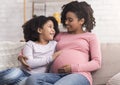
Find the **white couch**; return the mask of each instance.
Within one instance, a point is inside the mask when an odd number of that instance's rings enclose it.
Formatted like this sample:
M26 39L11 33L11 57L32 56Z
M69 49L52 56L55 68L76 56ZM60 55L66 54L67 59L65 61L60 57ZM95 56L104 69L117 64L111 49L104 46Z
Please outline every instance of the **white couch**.
M107 82L107 85L120 85L120 65L119 67L120 63L120 43L103 43L101 44L102 58L102 68L97 71L96 71L92 73L93 77L93 85L105 85ZM1 41L0 44L0 70L2 70L8 68L14 67L18 67L20 64L17 59L17 57L20 51L23 47L25 43L23 42L15 42L5 41Z
M120 63L120 43L102 43L101 45L102 59L102 68L97 71L93 72L93 81L94 79L93 85L105 85L107 82L107 85L120 85L120 72L119 74L120 70L120 65L119 67Z
M5 41L1 41L0 44L0 70L4 70L4 69L13 67L17 67L20 65L20 61L19 63L17 57L20 52L20 51L23 47L25 43L23 42L17 42Z

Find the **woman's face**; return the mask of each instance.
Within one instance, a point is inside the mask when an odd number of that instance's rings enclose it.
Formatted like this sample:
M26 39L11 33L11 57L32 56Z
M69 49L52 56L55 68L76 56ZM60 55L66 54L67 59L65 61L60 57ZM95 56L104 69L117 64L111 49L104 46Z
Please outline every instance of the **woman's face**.
M82 27L81 20L79 20L75 13L71 12L67 12L66 15L66 22L65 20L66 27L69 33L71 33L76 34L81 32L82 31Z
M38 29L40 30L40 39L47 41L52 40L53 40L55 34L54 25L52 21L50 20L48 21L44 24L44 25L42 29Z

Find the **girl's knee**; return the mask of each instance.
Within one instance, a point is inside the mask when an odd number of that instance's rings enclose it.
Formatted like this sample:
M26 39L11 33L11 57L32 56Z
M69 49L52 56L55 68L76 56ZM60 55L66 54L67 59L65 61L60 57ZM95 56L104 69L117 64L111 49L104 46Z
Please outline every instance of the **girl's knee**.
M4 84L4 81L6 85L7 84L13 83L17 81L17 79L18 79L24 75L24 74L21 69L17 68L9 68L11 69L7 69L5 70L0 72L0 77L1 75L0 80L0 82L3 82ZM2 78L2 79L1 80L1 78ZM6 83L6 82L7 82L8 83ZM1 85L1 83L0 84Z

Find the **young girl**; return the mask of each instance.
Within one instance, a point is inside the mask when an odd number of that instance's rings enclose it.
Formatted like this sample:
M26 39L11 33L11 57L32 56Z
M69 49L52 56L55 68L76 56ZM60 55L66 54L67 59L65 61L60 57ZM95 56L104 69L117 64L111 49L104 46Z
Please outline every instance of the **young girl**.
M64 26L66 27L67 31L68 32L59 33L56 37L56 41L58 42L56 47L57 49L57 51L62 51L62 52L53 63L51 66L51 73L44 73L31 75L27 80L26 83L26 85L92 85L92 79L91 72L96 70L100 68L101 66L101 56L100 45L96 36L93 32L92 34L91 31L95 25L95 19L93 16L93 11L91 7L88 3L84 2L73 1L69 3L64 5L62 8L63 10L61 14L61 20Z
M33 18L25 23L23 26L23 30L24 36L26 43L22 51L23 52L22 54L28 58L27 63L29 66L29 70L23 67L21 69L17 68L8 69L4 71L0 72L0 76L2 76L0 80L0 85L8 84L9 85L20 85L22 82L22 85L23 85L27 77L32 74L37 73L42 73L47 71L47 68L50 63L58 56L60 52L58 52L54 53L57 42L53 40L54 36L59 32L57 21L52 17L39 16L34 18Z

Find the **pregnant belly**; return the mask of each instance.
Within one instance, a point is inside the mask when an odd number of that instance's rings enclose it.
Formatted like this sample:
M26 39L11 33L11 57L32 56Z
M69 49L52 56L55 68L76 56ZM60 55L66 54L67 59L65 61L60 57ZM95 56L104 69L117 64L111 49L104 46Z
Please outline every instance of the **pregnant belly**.
M53 63L52 66L52 71L56 73L58 72L56 71L60 68L65 65L77 64L81 64L86 62L89 60L86 59L86 55L82 52L74 50L70 50L66 49L68 50L63 50L62 52Z

